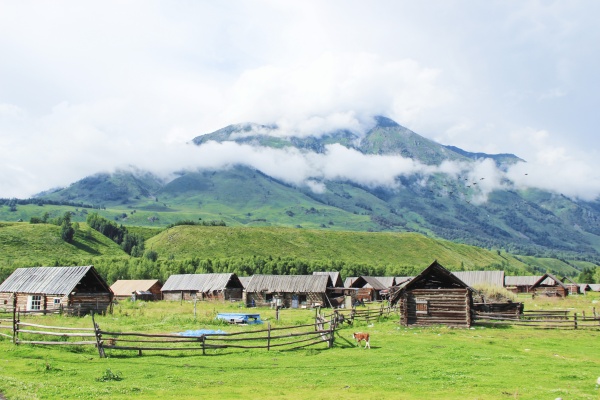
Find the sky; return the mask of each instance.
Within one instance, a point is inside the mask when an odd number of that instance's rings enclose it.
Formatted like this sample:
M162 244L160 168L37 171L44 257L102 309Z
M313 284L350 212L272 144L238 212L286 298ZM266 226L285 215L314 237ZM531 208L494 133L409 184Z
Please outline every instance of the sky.
M262 149L229 144L210 144L201 148L188 144L195 137L237 123L276 124L289 135L317 135L341 127L364 133L373 115L383 115L427 138L473 152L512 153L527 161L504 173L484 162L470 167L470 173L490 176L488 191L496 189L507 176L517 188L534 187L554 191L576 199L595 200L600 196L600 135L595 134L600 122L600 23L600 2L575 0L457 1L352 0L252 1L59 1L45 2L0 0L0 198L27 198L50 188L63 187L92 174L134 167L165 175L180 169L219 168L242 162L292 182L323 190L323 182L338 177L385 185L392 184L394 175L454 171L456 166L441 166L435 171L400 157L369 157L333 145L324 155Z

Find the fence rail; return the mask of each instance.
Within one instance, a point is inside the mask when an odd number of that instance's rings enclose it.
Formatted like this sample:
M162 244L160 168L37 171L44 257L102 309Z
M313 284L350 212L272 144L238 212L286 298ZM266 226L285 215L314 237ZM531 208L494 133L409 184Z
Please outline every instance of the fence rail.
M13 312L9 319L7 314L0 314L0 335L12 339L16 346L23 344L53 346L95 346L98 350L100 357L105 357L105 350L135 350L140 355L145 351L201 351L204 355L208 349L272 349L291 350L326 344L327 349L333 346L337 324L333 319L325 320L319 313L314 323L291 326L273 327L268 323L267 329L227 333L203 334L195 336L183 336L179 334L156 334L137 332L118 332L100 329L92 313L92 327L65 327L39 324L21 321L21 314Z
M535 310L525 311L521 314L517 315L511 315L500 313L493 313L475 312L473 321L477 324L500 325L526 326L538 329L600 329L600 315L596 314L595 307L591 316L586 317L585 313L578 314L573 313L569 310Z

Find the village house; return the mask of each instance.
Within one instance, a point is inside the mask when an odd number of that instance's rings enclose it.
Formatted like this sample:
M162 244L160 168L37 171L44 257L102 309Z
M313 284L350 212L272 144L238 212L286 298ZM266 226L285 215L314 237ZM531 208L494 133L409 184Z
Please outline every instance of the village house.
M111 286L111 290L113 291L115 300L119 300L120 301L130 299L134 301L137 300L143 300L147 301L160 300L162 299L162 285L159 280L116 280Z
M331 306L328 298L329 290L333 285L329 274L318 275L254 275L246 287L245 296L245 303L249 306L253 306L276 305L291 308L302 308L318 306L322 306L327 307Z
M569 292L569 288L560 280L550 273L546 273L535 282L531 287L529 291L536 296L542 295L552 297L564 297L568 296Z
M470 327L472 320L471 315L473 304L473 289L466 284L435 260L431 265L414 278L390 290L390 301L392 305L398 304L401 311L401 324L406 326L413 325L423 326L438 325L445 325L455 327Z
M104 313L112 306L113 293L108 285L93 266L75 266L73 267L45 267L17 268L0 286L0 305L11 306L23 312L63 312L69 314L82 315L91 312Z
M189 274L171 275L164 284L161 290L164 300L178 301L181 300L217 300L221 301L230 300L241 300L243 296L243 286L236 274L232 273L216 273L212 274Z

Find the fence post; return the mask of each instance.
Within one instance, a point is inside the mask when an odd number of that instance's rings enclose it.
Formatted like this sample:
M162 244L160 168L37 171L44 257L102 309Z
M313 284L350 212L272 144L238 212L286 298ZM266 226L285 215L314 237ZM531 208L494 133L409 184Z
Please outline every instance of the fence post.
M91 313L94 331L96 339L97 348L99 353L99 357L101 358L105 358L105 352L103 346L103 342L101 339L101 335L99 327L99 326L95 321L94 312L92 309Z
M16 307L17 306L13 307L13 344L16 344L17 324L17 320Z
M16 345L18 345L18 337L20 318L20 308L15 315L14 319L14 326L13 331L14 329L13 339L13 343Z
M270 351L270 346L271 330L271 325L269 321L268 324L268 329L267 346L267 350Z
M574 313L574 328L575 330L578 329L577 314L578 313Z
M205 355L205 345L206 335L203 334L201 338L202 346L202 354Z

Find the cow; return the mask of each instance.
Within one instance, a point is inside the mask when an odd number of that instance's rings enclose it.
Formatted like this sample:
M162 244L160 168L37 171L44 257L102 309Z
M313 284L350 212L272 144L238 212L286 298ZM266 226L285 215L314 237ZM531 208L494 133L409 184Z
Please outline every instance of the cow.
M370 350L370 345L369 340L370 338L369 333L364 333L358 332L360 333L353 333L353 337L356 341L357 342L357 346L360 346L360 344L364 339L365 343L365 348L367 348L367 346Z

